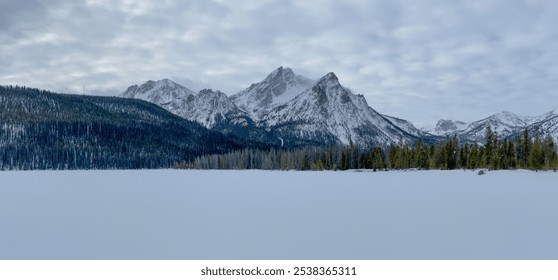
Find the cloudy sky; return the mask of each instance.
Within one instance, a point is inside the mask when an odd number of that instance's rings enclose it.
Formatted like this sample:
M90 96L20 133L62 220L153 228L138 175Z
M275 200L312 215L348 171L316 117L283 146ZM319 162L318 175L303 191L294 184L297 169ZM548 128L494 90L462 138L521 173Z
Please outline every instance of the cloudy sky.
M58 0L1 0L0 8L0 84L16 84L67 92L98 94L117 94L131 85L164 78L169 78L195 90L207 87L221 90L230 95L262 79L274 69L282 65L290 67L298 74L317 79L329 72L335 72L343 85L366 97L370 106L383 113L407 119L419 126L434 125L439 118L473 121L503 110L534 116L558 108L558 2L547 0L479 0L457 1L434 0L318 1L260 0L255 1L101 0L74 1Z

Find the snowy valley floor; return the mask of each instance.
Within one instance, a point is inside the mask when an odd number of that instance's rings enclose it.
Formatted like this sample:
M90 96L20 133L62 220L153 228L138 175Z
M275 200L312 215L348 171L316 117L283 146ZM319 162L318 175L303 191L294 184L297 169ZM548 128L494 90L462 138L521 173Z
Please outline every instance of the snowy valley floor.
M310 172L251 171L142 170L138 171L56 171L0 172L0 259L558 259L558 172L495 171L479 177L475 171Z

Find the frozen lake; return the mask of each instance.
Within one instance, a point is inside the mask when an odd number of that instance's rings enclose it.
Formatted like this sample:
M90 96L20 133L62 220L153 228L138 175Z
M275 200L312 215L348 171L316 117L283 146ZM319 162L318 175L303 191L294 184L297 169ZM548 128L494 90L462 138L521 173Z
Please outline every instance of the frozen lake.
M244 171L142 170L138 171L58 171L0 172L0 259L558 259L558 172L509 171L490 172L482 177L471 171L312 172Z

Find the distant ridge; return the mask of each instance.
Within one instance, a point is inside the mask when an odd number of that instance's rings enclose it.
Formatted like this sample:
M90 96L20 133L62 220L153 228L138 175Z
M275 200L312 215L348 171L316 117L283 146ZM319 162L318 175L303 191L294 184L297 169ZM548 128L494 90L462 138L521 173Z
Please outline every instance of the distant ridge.
M495 131L500 139L507 138L511 138L522 134L526 128L532 136L539 135L540 137L551 136L554 140L558 140L558 114L552 111L536 116L521 116L508 111L503 111L480 120L472 122L468 124L463 122L454 122L450 120L440 120L433 132L439 135L457 135L462 141L473 142L477 142L481 143L485 141L485 135L486 129L490 126L493 131Z

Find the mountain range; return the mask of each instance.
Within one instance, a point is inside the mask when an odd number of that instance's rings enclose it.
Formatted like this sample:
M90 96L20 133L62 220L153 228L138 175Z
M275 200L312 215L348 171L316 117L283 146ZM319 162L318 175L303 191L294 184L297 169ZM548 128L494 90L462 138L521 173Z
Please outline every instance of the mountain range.
M526 128L532 136L551 136L554 140L558 140L558 115L553 111L534 117L520 116L506 111L469 123L451 120L440 120L433 130L417 129L410 121L379 113L370 106L363 95L356 94L342 85L337 76L331 72L316 80L297 75L290 68L279 67L262 80L231 96L215 89L206 89L196 92L167 79L129 86L119 97L61 94L18 86L0 86L0 169L54 169L169 168L180 162L187 162L199 155L222 153L250 148L255 149L285 148L290 149L344 145L365 148L376 146L384 147L404 143L412 145L419 139L424 143L437 143L455 134L462 143L485 143L485 132L490 126L500 139L520 136Z
M342 85L335 73L329 73L316 80L297 75L289 68L279 67L258 82L235 94L229 96L218 90L206 89L195 92L170 80L148 81L140 85L132 85L118 97L107 97L60 94L22 87L0 87L0 168L33 169L80 168L141 168L168 167L177 162L202 154L215 153L245 148L294 148L336 145L352 145L360 147L387 146L400 143L414 144L419 138L426 143L442 142L448 135L457 135L461 142L484 143L485 130L490 126L501 138L513 138L528 130L531 136L552 136L554 140L558 139L558 115L553 111L534 117L519 116L510 112L502 112L471 123L442 119L432 131L417 129L410 121L379 113L370 106L364 96L356 94ZM59 166L60 162L72 166Z
M335 145L340 144L347 145L352 144L363 147L376 145L385 146L402 142L407 143L414 143L416 139L421 138L427 142L435 142L439 137L424 132L414 127L410 122L397 118L380 114L369 106L364 96L352 93L349 89L341 85L337 76L333 73L329 73L317 80L313 80L294 73L291 68L279 67L261 81L229 97L219 91L205 90L196 93L169 80L149 81L141 85L130 86L120 97L136 98L148 101L158 105L181 117L198 122L208 128L238 135L256 135L258 138L252 140L289 147Z
M485 139L485 133L488 127L497 133L500 139L507 138L512 138L522 134L526 128L531 136L535 136L544 137L550 135L554 140L558 139L558 115L553 111L537 116L521 116L507 111L503 111L480 120L469 123L460 121L444 120L440 120L437 124L435 128L431 133L440 136L457 135L461 141L483 143Z
M534 117L523 117L505 111L471 123L449 120L440 120L433 130L418 129L409 121L379 113L370 106L362 95L355 94L341 84L335 73L329 73L316 80L295 74L291 68L279 67L273 71L262 80L229 97L218 90L205 89L197 93L167 79L158 81L148 81L141 85L132 85L120 95L126 98L137 98L154 103L181 117L197 122L208 128L266 143L290 147L331 145L340 144L347 145L352 144L363 147L375 145L384 146L399 143L414 143L418 138L430 144L439 141L450 135L457 135L462 142L482 143L488 125L498 133L499 138L513 137L527 129L535 135L551 135L554 139L558 139L557 115L553 112Z

